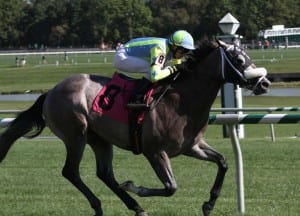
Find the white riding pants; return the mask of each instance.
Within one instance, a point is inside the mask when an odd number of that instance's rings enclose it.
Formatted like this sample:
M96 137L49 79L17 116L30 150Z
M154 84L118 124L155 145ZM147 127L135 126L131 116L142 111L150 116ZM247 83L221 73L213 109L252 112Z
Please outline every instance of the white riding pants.
M120 49L119 47L114 58L113 64L117 69L125 72L138 73L146 73L147 75L146 77L149 79L150 68L151 66L149 62L145 60L134 56L130 56L126 53L125 49L121 47Z

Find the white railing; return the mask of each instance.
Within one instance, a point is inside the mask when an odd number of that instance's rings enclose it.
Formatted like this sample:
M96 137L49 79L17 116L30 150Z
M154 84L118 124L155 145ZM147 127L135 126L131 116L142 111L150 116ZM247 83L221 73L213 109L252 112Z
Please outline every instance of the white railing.
M73 54L90 54L113 53L116 51L114 50L70 50L66 51L46 51L28 52L29 51L23 52L16 52L18 51L10 52L0 52L0 56L19 56L36 55L56 55Z

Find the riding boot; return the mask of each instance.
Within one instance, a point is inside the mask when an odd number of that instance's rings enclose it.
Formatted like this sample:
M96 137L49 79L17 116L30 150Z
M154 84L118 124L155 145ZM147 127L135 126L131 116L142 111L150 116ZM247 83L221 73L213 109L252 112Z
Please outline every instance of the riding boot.
M151 83L148 79L144 78L143 78L139 80L138 79L135 90L133 94L129 99L127 104L126 107L130 109L143 109L148 108L148 105L145 103L144 98L145 95L151 84Z

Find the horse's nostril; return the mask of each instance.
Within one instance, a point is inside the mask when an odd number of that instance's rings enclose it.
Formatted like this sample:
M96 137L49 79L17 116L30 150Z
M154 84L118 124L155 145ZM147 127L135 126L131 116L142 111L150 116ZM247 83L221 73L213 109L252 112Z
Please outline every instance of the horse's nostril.
M261 86L267 88L269 87L269 83L267 82L263 82L262 81Z
M260 85L262 86L260 87L267 88L270 86L271 82L265 77L264 76L263 80L262 80Z

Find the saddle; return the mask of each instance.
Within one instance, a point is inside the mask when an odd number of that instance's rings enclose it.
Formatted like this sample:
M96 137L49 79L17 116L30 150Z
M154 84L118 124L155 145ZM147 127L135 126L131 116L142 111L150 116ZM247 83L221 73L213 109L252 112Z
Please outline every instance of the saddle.
M128 124L129 132L129 141L131 145L132 152L135 154L139 154L142 152L141 148L142 126L144 119L145 114L150 110L148 108L138 109L131 109L126 106L136 92L136 88L139 87L142 79L134 79L123 74L115 72L113 76L111 81L104 86L99 92L95 98L93 102L92 110L101 114L109 117L119 122L124 124ZM150 98L154 89L150 86L148 86L144 93L145 94L143 103L149 105Z

